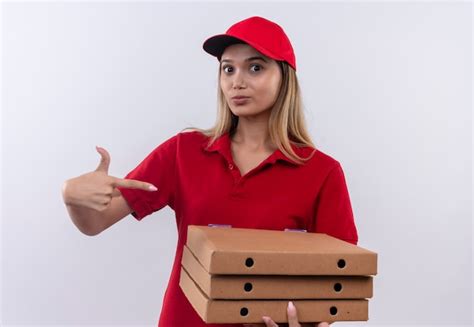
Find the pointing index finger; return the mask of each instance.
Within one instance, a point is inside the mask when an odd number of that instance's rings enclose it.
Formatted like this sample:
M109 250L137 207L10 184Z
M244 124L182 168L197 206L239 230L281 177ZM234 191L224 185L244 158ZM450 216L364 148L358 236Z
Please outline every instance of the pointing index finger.
M128 179L126 179L114 178L114 186L116 186L124 188L135 189L139 189L147 191L157 191L157 188L152 184L136 180Z

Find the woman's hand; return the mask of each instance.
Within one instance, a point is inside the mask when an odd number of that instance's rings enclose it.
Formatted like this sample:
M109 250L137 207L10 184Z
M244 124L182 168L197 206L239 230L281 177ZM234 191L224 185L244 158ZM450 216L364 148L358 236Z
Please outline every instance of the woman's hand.
M63 186L62 193L64 202L68 205L84 207L100 211L107 209L113 197L121 195L117 187L122 187L140 189L148 191L156 191L156 187L151 184L142 181L122 179L108 175L110 160L110 155L105 149L96 147L101 156L101 160L96 170L66 181Z
M300 324L298 321L296 308L292 302L290 301L287 308L288 324L283 324L285 325L280 326L274 322L271 318L266 316L262 317L265 323L266 324L244 324L245 327L280 327L284 326L293 327L329 327L329 323L325 322L315 323L306 323Z

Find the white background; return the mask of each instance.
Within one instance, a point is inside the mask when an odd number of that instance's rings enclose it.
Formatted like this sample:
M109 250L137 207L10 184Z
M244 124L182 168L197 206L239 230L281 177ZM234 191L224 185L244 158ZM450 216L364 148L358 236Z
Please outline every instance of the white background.
M156 326L177 242L174 213L167 207L138 223L131 215L95 238L82 235L70 220L60 194L63 181L95 169L100 159L94 145L105 147L112 155L110 174L122 178L161 142L188 126L210 127L216 115L217 60L201 50L206 37L224 32L233 23L256 14L278 22L293 41L308 124L317 147L341 162L347 179L360 239L359 245L379 253L379 273L374 280L374 297L369 300L370 322L335 325L472 325L472 3L430 2L208 3L96 2L2 3L1 140L1 325L53 325L119 324Z

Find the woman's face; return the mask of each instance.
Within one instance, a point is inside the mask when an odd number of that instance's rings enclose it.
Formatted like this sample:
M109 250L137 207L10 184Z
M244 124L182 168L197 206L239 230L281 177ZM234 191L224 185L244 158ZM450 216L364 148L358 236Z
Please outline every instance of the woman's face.
M256 116L266 112L273 106L277 98L280 87L282 77L280 69L276 61L262 54L252 47L246 44L234 44L226 48L221 57L220 68L220 86L227 102L233 114L240 117L252 116ZM244 96L244 99L232 99L237 96Z

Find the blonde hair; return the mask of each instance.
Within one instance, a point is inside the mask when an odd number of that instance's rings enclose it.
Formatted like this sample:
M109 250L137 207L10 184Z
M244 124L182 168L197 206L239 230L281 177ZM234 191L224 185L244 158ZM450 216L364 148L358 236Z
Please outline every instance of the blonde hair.
M304 158L297 155L291 146L292 144L298 147L307 146L316 149L307 130L303 110L299 85L295 70L285 62L281 61L277 61L280 67L282 74L282 81L277 99L271 110L269 121L269 132L271 141L276 145L283 154L299 164L303 164L312 157L315 151L308 157ZM202 129L194 127L189 127L182 130L198 131L211 138L208 145L211 145L214 141L227 132L232 136L237 127L238 121L238 117L232 113L226 101L220 85L218 85L218 112L215 125L208 129ZM218 80L220 81L221 71L219 66Z

